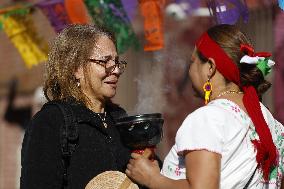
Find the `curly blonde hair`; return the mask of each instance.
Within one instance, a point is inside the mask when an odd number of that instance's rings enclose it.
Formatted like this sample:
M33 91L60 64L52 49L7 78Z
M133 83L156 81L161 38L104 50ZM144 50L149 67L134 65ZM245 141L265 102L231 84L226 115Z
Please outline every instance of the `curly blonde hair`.
M48 60L46 66L46 77L44 85L44 93L48 101L53 100L62 100L70 98L75 98L75 100L82 102L86 102L86 97L77 85L77 80L74 74L80 66L86 67L88 60L96 42L101 36L106 36L110 39L115 43L115 39L112 33L108 31L104 28L99 26L74 24L69 26L62 31L55 39L52 45L48 56Z

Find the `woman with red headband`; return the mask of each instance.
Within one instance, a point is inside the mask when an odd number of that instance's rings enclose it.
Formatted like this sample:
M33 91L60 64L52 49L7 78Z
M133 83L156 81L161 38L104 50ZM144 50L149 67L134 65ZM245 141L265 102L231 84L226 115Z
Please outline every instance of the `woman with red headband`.
M175 144L165 159L161 173L156 163L148 160L137 154L133 154L126 171L127 175L139 183L153 189L187 189L241 189L245 188L256 189L283 189L284 185L282 177L284 173L284 127L274 118L266 107L260 102L261 96L271 85L264 77L270 72L274 62L268 58L272 55L265 52L255 53L247 37L234 26L228 25L218 25L211 28L199 38L191 58L189 73L196 95L204 99L205 105L187 116L176 135Z

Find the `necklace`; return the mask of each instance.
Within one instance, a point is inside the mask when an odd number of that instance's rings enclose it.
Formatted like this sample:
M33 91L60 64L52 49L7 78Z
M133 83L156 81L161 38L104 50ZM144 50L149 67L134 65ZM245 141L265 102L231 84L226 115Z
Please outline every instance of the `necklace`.
M106 122L106 112L104 112L104 117L101 116L100 113L97 114L101 120L103 124L103 125L106 129L108 126Z
M221 93L217 96L216 95L215 99L220 97L224 95L231 94L243 94L243 92L241 91L231 90L227 90L229 91L225 91Z

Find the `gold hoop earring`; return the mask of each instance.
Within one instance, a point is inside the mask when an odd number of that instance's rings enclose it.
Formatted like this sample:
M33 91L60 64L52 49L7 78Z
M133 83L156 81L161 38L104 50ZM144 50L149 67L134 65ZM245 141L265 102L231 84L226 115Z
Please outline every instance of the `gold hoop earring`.
M204 93L205 105L209 103L211 94L212 92L212 85L210 81L210 80L209 78L203 86Z

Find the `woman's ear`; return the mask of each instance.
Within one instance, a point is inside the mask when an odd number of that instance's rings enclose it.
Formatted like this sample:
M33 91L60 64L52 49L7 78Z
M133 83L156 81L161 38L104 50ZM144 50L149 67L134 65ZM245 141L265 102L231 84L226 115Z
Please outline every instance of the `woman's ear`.
M79 80L84 79L84 70L82 66L78 67L74 74L76 79Z
M214 76L216 72L216 64L214 59L212 58L208 58L209 68L209 73L208 77L210 78Z

